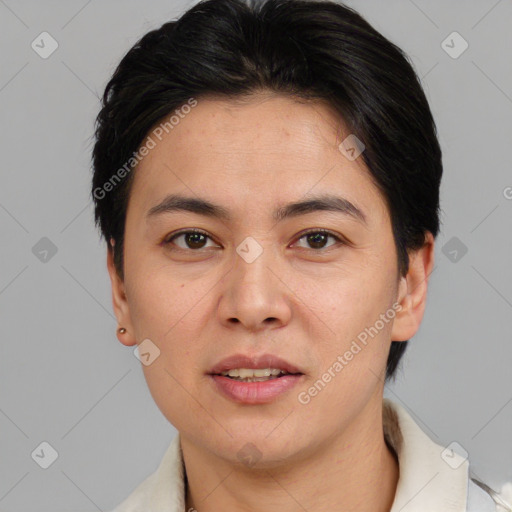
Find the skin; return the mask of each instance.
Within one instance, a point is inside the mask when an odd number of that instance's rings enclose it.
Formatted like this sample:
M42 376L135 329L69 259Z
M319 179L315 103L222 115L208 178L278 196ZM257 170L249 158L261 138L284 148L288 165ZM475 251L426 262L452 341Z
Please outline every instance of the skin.
M349 133L336 113L324 101L307 101L282 95L258 93L245 102L200 98L196 107L150 151L136 169L126 217L124 282L116 275L111 249L106 253L115 315L127 332L118 336L120 342L131 347L148 338L160 349L160 355L150 366L142 366L152 397L164 415L180 433L187 478L186 505L202 512L225 510L252 511L390 511L399 475L397 460L384 441L382 425L382 401L386 361L391 341L409 340L416 332L423 317L429 275L433 267L434 239L428 232L422 249L411 253L408 275L400 277L388 209L361 158L350 162L337 147ZM215 363L234 353L259 354L273 353L297 365L305 375L303 383L264 405L237 404L218 393L206 373ZM309 389L361 333L397 302L402 310L306 405L296 399L299 392ZM271 218L275 207L325 192L346 198L365 213L367 224L340 213L318 211L276 222ZM148 221L145 213L171 192L204 198L228 208L233 218L227 222L188 212L165 213ZM257 240L264 252L249 264L235 250L248 235ZM191 245L184 235L163 246L162 241L183 228L199 228L210 236ZM236 455L247 443L253 443L261 453L261 459L249 468ZM317 246L300 233L311 228L330 230L346 242L329 237Z

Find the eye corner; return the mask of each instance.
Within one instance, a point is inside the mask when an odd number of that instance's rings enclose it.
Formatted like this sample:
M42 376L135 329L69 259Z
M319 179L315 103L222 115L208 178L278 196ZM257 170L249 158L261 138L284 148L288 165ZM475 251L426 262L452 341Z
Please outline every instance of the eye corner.
M300 233L296 236L295 241L292 245L296 244L303 238L309 235L316 234L320 234L325 235L334 239L335 243L331 245L326 247L317 248L297 247L300 249L319 253L327 251L332 248L336 248L345 245L350 245L350 243L341 235L328 229L322 228L311 228Z
M198 253L204 250L218 248L216 247L203 247L197 248L181 247L173 242L181 236L191 234L198 234L203 235L206 239L210 241L217 246L221 247L220 245L210 234L203 230L198 228L184 228L167 234L163 237L159 243L160 247L172 249L174 251L180 251L190 253Z

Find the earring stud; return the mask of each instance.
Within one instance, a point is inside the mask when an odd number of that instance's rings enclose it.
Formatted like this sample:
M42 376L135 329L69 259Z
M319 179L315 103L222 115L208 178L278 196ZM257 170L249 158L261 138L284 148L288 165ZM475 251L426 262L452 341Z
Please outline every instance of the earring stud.
M122 327L118 329L119 334L124 334L126 333L126 329L123 327Z

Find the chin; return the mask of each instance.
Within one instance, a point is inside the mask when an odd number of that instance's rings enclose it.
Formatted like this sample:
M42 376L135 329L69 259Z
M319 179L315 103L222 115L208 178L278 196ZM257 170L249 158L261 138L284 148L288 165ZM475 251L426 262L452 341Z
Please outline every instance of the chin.
M300 439L289 433L279 433L277 427L273 433L272 431L277 425L276 423L273 428L260 430L252 425L253 430L245 429L238 435L232 430L227 429L232 433L233 437L229 437L223 432L222 437L217 440L210 438L211 444L210 448L216 455L229 463L255 469L269 469L279 467L299 460L304 450L310 449L311 445L304 439Z

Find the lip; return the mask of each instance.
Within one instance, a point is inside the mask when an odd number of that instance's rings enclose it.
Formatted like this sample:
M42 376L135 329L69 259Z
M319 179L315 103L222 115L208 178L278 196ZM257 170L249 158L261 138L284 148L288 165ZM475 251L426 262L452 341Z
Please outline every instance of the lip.
M254 405L267 403L272 401L282 394L299 384L305 378L305 374L287 375L266 381L246 382L234 380L224 376L211 374L208 379L213 383L215 390L221 393L227 398L237 403Z
M255 369L274 368L283 370L288 373L293 374L304 374L298 367L276 355L270 354L264 354L252 356L248 356L243 354L235 354L223 359L214 365L208 373L210 375L219 375L223 372L239 368Z

